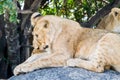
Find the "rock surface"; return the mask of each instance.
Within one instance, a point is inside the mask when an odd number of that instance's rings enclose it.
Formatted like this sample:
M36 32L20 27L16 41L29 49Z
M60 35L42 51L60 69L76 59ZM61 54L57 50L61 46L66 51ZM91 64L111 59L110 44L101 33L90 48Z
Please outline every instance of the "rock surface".
M17 76L14 76L8 79L9 80L120 80L120 73L115 71L110 70L106 71L103 73L97 73L85 70L86 69L76 68L61 67L59 68L47 68L34 71L26 74L22 74Z

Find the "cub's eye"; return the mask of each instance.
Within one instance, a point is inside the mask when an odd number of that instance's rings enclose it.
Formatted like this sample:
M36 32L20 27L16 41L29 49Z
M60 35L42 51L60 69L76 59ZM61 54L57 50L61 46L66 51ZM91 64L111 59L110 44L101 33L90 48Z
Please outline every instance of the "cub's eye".
M35 34L36 37L39 37L37 36L39 35Z

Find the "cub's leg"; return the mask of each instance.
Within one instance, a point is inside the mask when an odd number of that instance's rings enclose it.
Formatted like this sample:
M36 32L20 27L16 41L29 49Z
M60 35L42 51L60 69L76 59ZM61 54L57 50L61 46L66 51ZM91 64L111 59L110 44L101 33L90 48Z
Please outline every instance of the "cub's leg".
M109 57L108 55L110 54L106 54L107 49L106 51L106 49L102 47L98 47L99 46L99 44L94 52L90 54L89 58L87 59L76 58L70 59L67 61L67 66L78 67L80 67L91 71L98 72L103 72L105 68L106 69L107 69L109 65L110 68Z
M98 72L103 72L104 70L104 65L105 67L104 63L100 62L99 63L95 61L89 60L83 60L79 58L75 58L73 59L69 59L67 62L67 66L78 67L80 67L91 71Z
M51 54L50 54L39 58L34 60L31 62L21 64L17 66L14 70L14 75L18 75L17 74L29 72L40 68L49 67L54 67L65 66L66 62L66 61L69 57L69 55L59 54L55 54L57 53L53 54L55 53ZM28 60L29 62L29 59Z
M36 60L37 59L45 56L49 54L47 53L35 53L37 54L33 54L24 62L25 64ZM22 62L22 64L23 64L23 63Z
M70 59L67 61L67 65L70 66L75 66L83 68L96 72L103 72L104 70L107 66L111 66L115 68L115 70L120 71L120 36L116 34L109 33L107 34L101 38L98 42L96 46L96 49L93 49L93 52L90 54L88 59L87 60L79 59L81 58Z
M87 59L83 59L78 57L78 58L69 59L67 62L67 66L78 67L84 68L88 70L90 70L96 72L103 72L104 70L104 68L107 64L107 62L104 56L105 56L107 55L103 55L105 51L102 47L98 47L92 52L94 53L91 53Z

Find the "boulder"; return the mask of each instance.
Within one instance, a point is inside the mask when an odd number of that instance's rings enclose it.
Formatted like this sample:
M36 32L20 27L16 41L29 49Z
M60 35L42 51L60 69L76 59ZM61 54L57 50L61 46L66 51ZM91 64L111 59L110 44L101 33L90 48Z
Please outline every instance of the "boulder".
M112 70L108 70L102 73L98 73L94 72L79 68L62 67L61 67L57 68L46 68L37 70L29 73L23 74L17 75L19 76L14 76L8 79L9 80L120 80L120 73Z

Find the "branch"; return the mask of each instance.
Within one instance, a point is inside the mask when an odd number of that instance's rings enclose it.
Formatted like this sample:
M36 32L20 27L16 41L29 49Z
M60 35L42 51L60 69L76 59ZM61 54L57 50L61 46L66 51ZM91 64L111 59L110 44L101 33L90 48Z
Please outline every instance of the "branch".
M30 10L29 10L18 10L17 13L26 14L30 14L34 12Z
M109 13L113 7L118 7L120 4L120 0L115 0L111 3L110 3L104 7L99 11L96 13L97 14L93 16L89 21L84 23L81 23L80 22L81 26L91 28L89 27L93 27L93 25L96 25L100 19Z
M102 2L106 4L109 4L109 1L106 0L102 0ZM100 1L101 1L101 0L97 0Z
M30 8L30 10L34 12L35 10L36 12L39 7L42 1L43 0L35 0L32 4Z
M37 10L39 7L42 1L43 0L35 0L32 4L29 10L33 12L37 11ZM27 18L28 20L31 14L28 14L23 20L21 26L21 30L24 30L24 28L26 24Z

